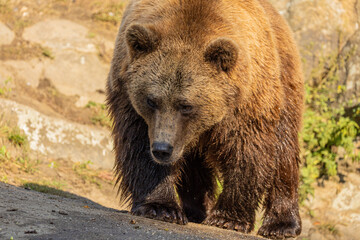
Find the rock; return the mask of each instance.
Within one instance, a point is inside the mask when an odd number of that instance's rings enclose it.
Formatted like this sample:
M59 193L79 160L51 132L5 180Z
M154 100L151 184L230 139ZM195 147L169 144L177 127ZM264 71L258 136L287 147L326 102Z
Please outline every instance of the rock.
M341 237L339 237L335 240L341 239L342 240L354 240L359 239L359 232L360 226L359 222L351 224L344 225L340 224L335 227L337 228L340 233L341 231Z
M289 6L288 12L289 10L288 20L301 47L305 47L310 44L314 44L321 50L326 50L327 54L330 51L338 50L338 46L339 42L345 44L346 40L359 28L358 23L357 9L354 7L357 1L355 0L320 0L316 1L310 0L293 0Z
M11 44L15 37L15 36L14 32L9 29L6 25L1 22L0 23L0 46L2 45L6 45Z
M275 7L287 20L294 33L297 42L304 59L304 71L306 79L310 75L311 71L317 64L319 57L337 53L345 44L348 39L359 29L360 15L360 1L354 0L319 0L315 1L311 0L270 0Z
M295 239L308 239L310 234L314 231L312 222L311 221L309 218L306 218L305 214L301 214L302 224L302 229L301 234Z
M87 37L88 33L88 29L83 26L68 20L60 19L58 20L45 20L25 29L23 34L23 38L28 41L38 43L43 46L51 48L55 52L67 49L90 53L96 53L97 51L96 47L92 41Z
M312 212L312 222L317 222L310 228L308 236L305 232L300 236L313 240L314 239L324 239L349 240L358 239L357 229L360 229L360 175L356 173L348 173L345 179L345 183L339 183L335 181L326 181L323 186L316 186L314 196L306 205ZM307 220L304 216L303 220L304 224L304 229L306 229L305 224ZM326 234L325 238L322 234Z
M343 49L341 54L342 58L347 60L344 66L341 66L340 73L341 84L345 85L346 90L343 101L353 101L353 105L360 104L360 45L360 30L358 30L348 41Z
M318 231L314 231L310 233L309 238L309 239L314 240L330 240L329 238L324 236L320 233Z
M98 92L104 92L105 85L109 67L100 61L96 55L87 53L80 53L70 50L58 52L54 60L47 62L44 71L44 77L50 80L59 91L64 94L69 96L76 95L80 96L80 102L75 105L82 106L86 105L89 100L102 103L105 99L105 95Z
M314 210L322 209L324 205L325 206L331 205L333 199L337 194L340 191L341 187L339 184L333 181L329 181L325 183L324 182L324 187L316 187L314 197L310 196L309 198L309 202L306 204Z
M19 127L27 136L31 150L39 154L43 154L49 158L69 158L75 162L83 162L92 161L94 168L112 169L114 164L114 156L112 152L112 142L109 131L75 123L59 119L46 116L28 107L9 100L0 98L0 114L6 120L11 121Z
M58 90L62 93L69 96L77 95L79 99L75 106L82 107L87 104L90 100L102 103L105 99L104 90L107 76L109 69L109 65L99 60L98 54L102 54L103 58L109 59L113 46L109 41L97 38L91 39L88 36L88 29L76 23L67 20L59 19L57 20L45 20L25 29L22 37L26 40L40 44L51 49L53 59L46 61L43 70L43 77L49 79Z
M310 0L269 0L275 7L287 20L294 33L295 38L297 42L304 61L303 64L305 79L308 80L311 75L311 71L318 65L321 58L324 57L334 56L341 52L341 59L349 60L340 69L340 82L336 85L346 85L346 92L340 97L339 101L346 102L353 101L351 106L355 106L360 103L360 48L358 48L360 41L360 31L359 27L360 19L360 1L354 0L320 0L316 1Z
M349 173L347 176L347 181L352 183L353 184L357 186L360 186L360 175L355 173ZM360 168L360 166L359 162L357 166L359 166Z
M13 88L15 86L14 83L14 74L10 71L0 62L0 88Z
M326 238L318 232L317 231L313 231L315 232L310 233L310 238L308 239L315 240L326 240Z
M68 96L78 95L80 99L76 102L76 106L81 107L85 106L89 101L93 101L103 103L105 99L104 91L107 74L109 67L98 59L98 58L95 54L81 53L69 50L65 51L59 52L56 58L52 60L47 59L43 60L39 59L32 59L27 61L19 60L9 60L0 62L0 86L4 86L6 80L11 79L12 81L7 83L7 87L14 87L16 81L20 81L26 85L35 88L37 87L41 78L45 78L49 79L58 91Z
M103 38L98 37L94 40L95 42L97 47L99 52L98 51L99 56L101 56L103 61L110 63L112 59L114 48L115 43L115 39L111 41L108 40Z
M39 85L39 80L42 76L44 69L44 62L38 59L33 59L28 61L18 60L10 60L2 62L0 62L0 67L6 69L10 72L11 72L15 79L13 80L17 81L19 80L24 82L27 85L35 88Z
M332 206L335 210L342 211L348 210L355 211L357 210L360 213L360 200L359 202L360 196L360 186L351 184L350 182L346 184L346 185L337 195L335 199L333 201ZM360 214L359 215L358 220L360 220Z

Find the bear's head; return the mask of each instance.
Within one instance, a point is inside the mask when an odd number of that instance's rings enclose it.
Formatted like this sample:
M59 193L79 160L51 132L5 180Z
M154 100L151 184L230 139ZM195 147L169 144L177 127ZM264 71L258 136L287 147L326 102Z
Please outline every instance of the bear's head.
M146 26L138 24L133 24L126 29L125 36L129 57L129 63L126 73L127 82L126 87L131 103L139 115L144 119L148 126L148 135L152 157L157 163L166 165L174 163L182 157L184 153L197 143L201 135L223 120L234 108L233 104L240 94L238 87L232 83L231 77L237 65L239 52L236 43L229 38L218 38L210 39L204 47L197 47L175 38L165 38L150 26Z

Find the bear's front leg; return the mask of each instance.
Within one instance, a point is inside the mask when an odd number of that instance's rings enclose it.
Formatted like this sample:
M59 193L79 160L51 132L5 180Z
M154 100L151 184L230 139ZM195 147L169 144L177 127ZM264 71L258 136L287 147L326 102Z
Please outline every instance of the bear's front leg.
M255 217L255 212L257 208L259 200L259 194L250 177L243 178L239 172L233 171L233 173L227 172L227 175L224 175L223 191L220 195L216 204L210 212L204 222L206 224L226 229L239 231L244 233L248 233L252 231L254 227Z
M258 232L259 235L269 238L274 239L278 239L291 238L295 237L301 233L301 221L298 208L297 203L292 203L285 199L286 200L282 200L274 201L274 206L266 211L262 226L261 227Z
M131 185L133 185L131 189L132 203L131 213L135 215L178 224L186 224L188 221L184 213L177 202L174 184L174 180L176 177L172 168L167 166L162 166L154 162L151 159L143 160L142 164L147 161L147 166L136 169L136 174L132 174Z
M283 152L278 151L277 170L274 179L274 184L267 191L264 204L265 210L263 223L258 232L259 235L270 238L276 239L280 239L292 237L295 237L301 233L301 221L299 213L298 199L299 175L299 151L297 146L297 142L295 139L295 149L291 149L283 147L282 146ZM291 141L283 141L287 143Z

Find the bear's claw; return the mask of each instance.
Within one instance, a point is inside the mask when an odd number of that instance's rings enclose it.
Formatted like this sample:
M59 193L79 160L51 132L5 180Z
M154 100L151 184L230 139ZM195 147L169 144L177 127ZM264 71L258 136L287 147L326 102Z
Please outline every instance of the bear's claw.
M259 229L258 234L259 235L269 238L273 239L277 239L290 238L295 237L299 235L301 231L301 226L296 222L274 222L276 223L265 224Z
M205 219L203 223L207 225L214 226L225 229L239 231L239 232L248 233L252 230L252 226L251 224L247 222L230 219L216 215L217 214L212 214Z
M188 221L185 215L181 210L179 207L169 206L161 204L151 203L146 204L140 205L132 209L131 212L134 215L141 216L154 219L172 223L176 223L179 224L184 225L188 223Z

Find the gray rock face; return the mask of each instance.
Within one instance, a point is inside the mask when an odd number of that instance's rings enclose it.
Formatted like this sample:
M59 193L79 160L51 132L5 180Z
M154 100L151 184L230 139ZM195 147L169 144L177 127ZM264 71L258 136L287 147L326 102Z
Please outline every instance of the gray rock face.
M347 40L353 33L359 29L359 10L357 7L359 4L357 0L320 0L316 1L310 0L269 0L275 7L287 20L295 34L295 37L301 49L309 48L311 44L315 50L321 51L325 55L330 51L338 49L338 44L345 44Z
M304 69L305 76L308 77L311 71L317 64L319 57L324 56L328 56L332 54L336 54L343 46L352 34L359 28L358 19L358 10L354 7L356 0L321 0L317 1L307 0L293 0L289 6L287 18L290 25L293 30L300 49L304 59Z
M98 52L97 45L100 44L108 49L110 45L108 41L99 42L99 39L92 39L88 38L88 29L76 23L66 20L46 20L38 23L25 29L23 35L24 39L41 45L50 49L54 59L45 62L43 68L43 77L49 79L58 90L62 93L69 96L78 95L79 99L75 106L85 106L89 101L104 102L105 98L104 94L98 93L104 91L107 74L109 70L109 66L101 61L98 56Z
M360 229L360 176L356 173L349 173L345 179L346 183L342 184L337 184L336 182L330 181L325 183L324 187L316 187L314 197L304 204L315 213L314 214L322 224L327 223L333 224L336 230L340 232L334 239L347 240L358 239L358 231L354 229ZM310 232L310 239L319 239L314 237L315 235ZM330 238L321 238L324 239L332 239ZM356 166L359 166L358 162Z
M23 38L28 41L38 43L45 47L51 48L53 51L70 50L68 49L75 50L81 52L85 52L94 53L97 51L95 46L88 37L87 39L88 29L80 25L73 22L66 20L61 19L57 20L45 20L25 29L23 34Z
M340 73L342 84L346 86L346 90L345 101L351 100L355 103L360 103L360 46L360 30L358 30L349 40L344 48L342 52L342 57L349 60L345 64L342 68Z
M0 22L0 46L3 45L12 44L10 43L14 40L15 36L14 32L13 32L4 24Z
M13 72L8 69L0 62L0 88L9 87L9 84L11 84L10 88L11 87L14 87L13 82L10 82L8 81L14 79L14 75Z
M0 109L2 109L3 117L10 120L15 121L17 125L27 136L31 150L43 155L55 158L69 158L75 162L84 162L91 161L94 167L100 167L106 169L113 169L114 156L112 152L112 142L110 136L110 132L92 127L74 123L64 120L46 116L30 108L11 101L0 98Z
M311 0L269 0L275 7L287 20L294 33L295 38L297 42L304 61L303 64L305 79L308 79L313 68L317 66L321 57L327 57L342 52L342 56L346 56L350 50L359 45L360 1L356 0L319 0L315 1ZM359 60L360 50L358 50L342 70L341 74L340 83L346 85L345 100L353 100L355 104L360 102L359 98L360 90L359 74L360 70ZM341 50L345 46L344 51Z
M352 213L350 218L346 219L347 220L351 222L356 222L360 223L360 200L359 202L360 196L360 177L356 174L352 173L348 175L348 181L341 190L342 191L338 192L335 198L332 203L332 208L333 208L339 211L351 211L351 214Z
M14 78L17 80L23 81L26 85L31 86L35 88L37 87L39 83L39 79L43 76L44 66L44 61L42 61L38 59L33 59L28 61L18 60L11 60L0 62L0 68L1 68L8 73L6 73L2 74L5 76Z
M341 239L359 239L360 219L360 175L352 173L347 176L348 181L338 193L333 198L332 204L329 210L324 215L329 219L330 219L334 222L340 223L336 226L342 234Z
M78 106L84 105L90 100L97 102L104 102L105 98L105 94L99 94L98 91L104 89L108 70L108 66L101 62L95 54L83 53L79 54L78 52L69 50L71 51L64 51L58 52L53 60L47 62L44 71L44 77L51 80L55 87L62 93L69 96L75 95L82 96L82 102L78 103Z

